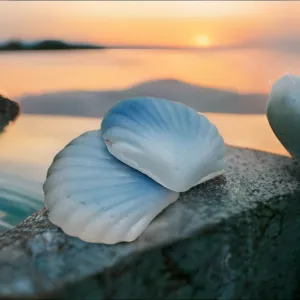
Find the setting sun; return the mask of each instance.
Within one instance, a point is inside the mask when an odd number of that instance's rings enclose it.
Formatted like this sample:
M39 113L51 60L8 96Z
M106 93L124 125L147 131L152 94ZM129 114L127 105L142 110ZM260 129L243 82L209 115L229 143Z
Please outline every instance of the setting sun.
M211 40L209 36L205 35L196 35L193 39L193 44L199 47L207 47L211 46Z

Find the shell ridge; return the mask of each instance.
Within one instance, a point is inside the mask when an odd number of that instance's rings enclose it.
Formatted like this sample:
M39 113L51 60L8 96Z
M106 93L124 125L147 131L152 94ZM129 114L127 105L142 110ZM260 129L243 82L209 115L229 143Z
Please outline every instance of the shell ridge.
M164 126L162 126L154 115L153 113L153 109L156 109L156 113L157 111L157 110L151 98L150 97L147 101L149 103L147 106L146 102L143 107L145 114L143 111L144 119L147 120L147 114L151 117L152 123L152 124L150 123L148 124L157 126L160 130L165 131L165 130ZM162 117L160 118L163 120L165 120ZM146 100L144 100L145 103ZM145 115L146 112L146 117Z
M89 179L88 179L90 175L97 176L101 175L103 173L100 171L96 169L98 168L92 167L93 171L92 173L90 170L88 174L83 172L76 173L76 171L80 171L81 168L70 167L69 170L61 169L54 173L56 174L51 174L49 177L48 184L51 185L57 185L61 183L62 181L67 179L70 180L91 180ZM128 174L119 174L118 179L127 179L131 176ZM105 179L110 180L114 178L115 177L107 175ZM70 171L74 171L74 173L70 173Z
M56 164L51 170L58 170L71 162L72 163L74 163L73 167L85 167L96 168L95 163L96 161L97 163L97 158L96 160L93 158L89 157L85 158L87 157L76 156L78 155L71 157L65 157L67 156L61 157L55 160ZM97 167L102 167L109 166L110 159L104 158L103 157L101 165Z
M106 227L102 227L102 232L105 231L105 235L107 235L113 228L114 223L120 221L121 219L126 217L127 215L123 216L128 213L132 211L132 209L137 205L136 200L137 198L139 203L141 199L137 197L131 198L133 197L129 196L125 199L123 199L123 201L116 204L116 203L107 207L106 206L104 210L102 206L101 208L98 212L98 217L100 218L93 218L85 228L84 231L82 231L80 235L84 240L84 236L87 235L96 228L98 227L99 222L101 223L102 222L102 218L106 218ZM125 206L126 210L122 212L123 215L117 215L117 219L116 220L115 214L111 214L111 213L115 207L119 207L117 208L120 209ZM130 205L128 201L128 200L131 200ZM107 227L108 226L111 228L107 229Z
M84 152L86 156L86 152L88 152L89 157L99 158L101 159L107 155L104 155L104 156L98 151L99 150L94 148L96 147L90 147L90 145L82 145L79 144L75 145L71 145L67 147L66 146L65 153L69 154L73 156L77 155L78 156L83 156L81 152Z
M168 132L169 130L170 124L171 123L166 120L166 115L167 115L170 122L170 118L168 114L168 109L165 104L165 100L163 99L159 99L151 98L151 100L153 107L155 110L155 111L162 122L163 123L162 130L164 132ZM161 110L162 106L164 110L167 110L167 114L163 114L162 115ZM154 114L154 111L153 112Z
M130 132L128 130L119 126L116 126L112 129L108 129L103 136L103 137L106 144L108 140L112 146L116 143L119 143L115 141L118 139L122 140L123 136L126 136L130 141L130 145L133 146L139 147L139 145L135 140L134 142L134 137L136 137L136 135L134 131L131 135ZM139 136L141 137L143 141L145 141L145 137L143 136ZM119 133L118 135L115 133L118 129Z
M98 214L100 212L96 211L90 211L92 212L88 215L88 219L86 216L85 220L80 223L80 228L78 232L77 230L77 235L80 237L85 230L86 227L89 226L90 222L91 224L95 218ZM72 227L72 222L70 222L72 220L69 220L69 226L70 228L70 224Z
M167 115L169 116L171 122L168 125L168 129L169 133L173 128L178 135L181 131L179 123L177 119L176 107L177 103L174 102L174 105L170 106L169 103L165 102L164 101L164 105L167 111Z
M96 168L94 159L87 158L76 156L72 157L68 157L64 156L59 158L55 160L55 166L51 167L50 171L55 171L60 169L64 167L70 163L72 163L72 166L77 167L85 167ZM118 170L122 168L122 164L114 157L114 159L117 162L115 166L111 166L111 163L109 163L113 160L103 157L101 164L100 165L99 161L97 167L103 167L103 168L107 167L110 169L118 169Z
M70 195L70 188L66 187L62 184L61 184L56 186L49 192L48 190L45 194L50 202L52 202L54 206L56 204L58 200L63 194ZM102 185L107 185L107 183L106 182L86 180L85 186L83 187L77 184L76 184L70 187L73 189L72 193L77 193L81 191L88 190L92 188L99 188L104 186ZM117 185L120 186L125 185L134 184L134 181L129 181L127 182L119 182L115 185L115 184L110 186L115 186Z
M148 226L158 215L158 214L166 209L169 205L173 203L178 199L179 195L179 193L174 193L171 197L165 196L167 197L163 200L165 201L160 201L160 206L156 206L156 209L152 209L151 213L146 214L136 222L132 223L128 226L130 229L125 236L125 240L130 241L131 241L141 234ZM124 231L122 233L124 236Z
M93 134L87 134L85 133L80 135L75 139L74 139L68 143L65 147L65 148L73 145L83 144L84 145L91 144L95 144L95 145L100 147L101 149L101 141L100 143L98 139L95 139L95 137L99 137L100 131L101 130L95 130L94 129Z
M95 190L88 189L84 189L77 192L72 195L73 200L78 202L83 203L80 199L83 198L88 199L86 200L91 201L91 199L94 199L94 203L98 205L99 200L100 201L104 203L105 203L112 200L109 200L109 197L112 197L117 198L117 196L122 197L124 196L116 189L111 190L111 188L107 186L103 186L105 187L100 187L94 191ZM134 192L135 190L132 186L132 184L127 184L123 187L126 187L126 189L122 188L122 192ZM95 194L97 191L97 195L101 193L102 193L100 198L100 196L96 198L95 199L96 195Z
M177 102L175 107L174 105L174 115L175 113L177 120L178 118L178 124L179 132L182 134L186 134L186 128L188 125L186 121L188 120L185 117L185 113L188 113L188 109L185 109L183 110L180 102L178 102Z
M121 217L117 218L112 217L111 222L108 223L109 227L105 232L106 236L115 231L117 231L119 235L120 236L124 236L124 232L126 231L139 221L139 219L143 218L150 219L150 221L154 218L153 215L157 215L156 210L152 208L155 207L154 203L149 202L145 202L145 206L136 208L136 204L133 200L133 204L135 204L130 207L126 207L126 210L123 211ZM166 202L164 201L159 201L162 202ZM161 207L162 205L158 206Z
M103 187L103 185L104 185L108 186L111 181L111 179L109 179L105 181L104 179L100 180L96 178L97 179L81 179L79 180L85 184L85 186L84 187L80 186L78 186L78 183L75 183L75 184L71 186L75 193L76 192L82 191L85 189L95 188L99 187ZM128 178L128 180L126 180L118 181L117 183L113 183L109 185L111 186L118 186L130 184L134 184L134 180L132 178ZM53 190L52 188L53 193L56 189L56 186ZM60 186L63 185L62 183Z
M135 123L131 125L134 127L132 128L136 128L137 125L138 126L142 127L147 130L151 129L151 124L149 127L148 125L150 124L144 123L144 124L140 122L135 118L132 118L134 117L127 114L129 113L125 114L120 112L115 112L109 117L112 118L112 117L117 118L118 123L119 121L120 120L124 120L126 124L131 123ZM139 112L137 111L136 113L138 114ZM136 126L134 126L135 124Z

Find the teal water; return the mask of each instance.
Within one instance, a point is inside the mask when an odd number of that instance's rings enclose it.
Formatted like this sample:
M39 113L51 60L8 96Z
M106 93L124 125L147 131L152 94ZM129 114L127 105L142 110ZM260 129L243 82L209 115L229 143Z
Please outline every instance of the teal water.
M32 214L41 208L43 204L39 199L32 197L26 194L6 189L2 189L0 193L0 232L7 230L12 228L24 220L28 216Z
M37 211L43 206L42 195L42 186L41 182L34 179L28 168L24 168L21 163L16 162L15 166L17 170L13 171L14 167L14 163L6 163L0 158L0 170L1 168L0 177L0 232L5 231L12 228ZM37 173L37 168L31 167L31 172ZM6 147L2 147L2 156L4 153ZM9 169L12 171L8 172L4 169ZM23 150L20 146L18 150ZM2 138L1 142L5 142Z

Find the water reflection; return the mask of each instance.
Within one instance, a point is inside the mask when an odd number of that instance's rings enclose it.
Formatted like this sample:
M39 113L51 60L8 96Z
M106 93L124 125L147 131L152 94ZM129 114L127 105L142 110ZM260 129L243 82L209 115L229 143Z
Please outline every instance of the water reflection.
M36 93L59 90L96 90L125 88L136 83L161 78L173 78L190 83L218 88L236 90L243 92L268 92L271 82L286 72L297 73L300 69L299 53L288 53L257 49L245 50L209 51L195 51L145 50L92 50L43 52L1 53L0 58L1 71L0 76L1 88L11 96L19 96L25 93Z

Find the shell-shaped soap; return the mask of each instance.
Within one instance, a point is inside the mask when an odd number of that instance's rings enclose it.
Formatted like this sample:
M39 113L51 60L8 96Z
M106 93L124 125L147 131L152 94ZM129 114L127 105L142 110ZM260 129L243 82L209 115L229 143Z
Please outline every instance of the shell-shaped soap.
M285 75L276 81L273 86L270 93L267 105L267 117L270 125L273 131L279 140L289 153L300 162L300 89L300 77L293 75Z
M61 227L63 231L69 235L78 237L83 240L89 242L112 244L124 241L129 242L135 240L147 227L154 218L164 209L178 199L179 193L168 190L145 175L119 161L109 153L101 137L100 130L86 132L75 139L56 155L48 171L47 178L44 184L45 204L49 211L49 220L54 224Z
M223 139L216 128L207 118L181 103L162 99L146 97L147 98L136 98L123 100L107 112L103 119L101 129L104 140L110 153L123 162L145 174L168 189L179 192L185 191L198 184L218 176L224 172L225 147Z

